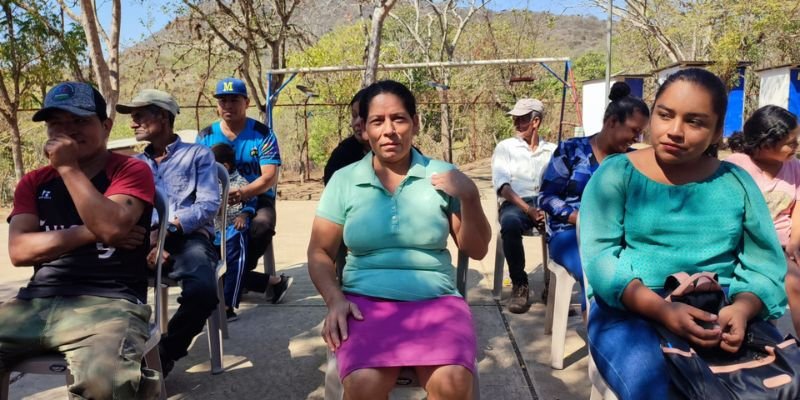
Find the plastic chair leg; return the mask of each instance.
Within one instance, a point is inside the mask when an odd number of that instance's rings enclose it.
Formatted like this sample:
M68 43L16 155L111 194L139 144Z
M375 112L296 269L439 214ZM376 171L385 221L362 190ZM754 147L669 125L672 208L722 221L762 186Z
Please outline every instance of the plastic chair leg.
M274 244L274 237L273 237L265 250L263 258L264 263L265 275L272 276L276 275L276 268L275 264L273 242Z
M158 289L161 293L160 295L162 300L160 304L160 316L159 321L155 322L159 324L159 329L162 335L167 333L168 323L168 286L163 284Z
M335 357L328 348L327 353L327 359L325 377L325 383L324 400L342 400L344 391L343 386L339 378L337 362Z
M567 320L569 316L569 305L572 298L572 288L575 284L575 278L564 270L557 275L555 302L553 309L553 330L552 343L550 353L550 366L556 369L560 369L564 368L564 346L567 339Z
M476 373L473 377L473 400L480 400L480 375L478 371L477 373L477 359L476 362Z
M224 353L219 319L221 316L217 308L215 309L207 321L207 333L209 345L209 351L211 358L211 373L215 375L224 372L223 362L222 361Z
M157 371L161 374L160 381L160 391L159 400L167 400L167 393L165 383L165 379L163 375L163 371L160 359L159 350L158 346L156 346L145 354L144 362L148 369L149 368Z
M9 400L9 395L10 377L11 371L0 372L0 400Z
M553 310L551 355L551 367L555 369L563 369L563 359L570 302L572 295L572 290L576 280L560 265L559 268L553 268L554 276L556 285Z
M591 389L590 400L603 400L603 396L602 395L594 385L593 385Z
M493 298L500 300L502 296L502 285L505 263L505 258L503 250L503 245L502 238L499 232L498 232L496 240L495 258L494 279L492 292Z
M226 307L224 298L223 283L223 279L220 275L217 280L217 294L218 300L217 311L219 318L221 333L223 339L228 339L229 337L227 320L226 311Z
M554 314L555 299L556 293L556 284L557 280L554 272L548 270L544 272L549 278L545 284L547 289L546 313L545 318L544 333L547 335L553 334L552 333Z
M591 400L616 400L618 399L614 392L610 389L602 376L598 370L590 352L588 358L588 365L589 377L592 384Z

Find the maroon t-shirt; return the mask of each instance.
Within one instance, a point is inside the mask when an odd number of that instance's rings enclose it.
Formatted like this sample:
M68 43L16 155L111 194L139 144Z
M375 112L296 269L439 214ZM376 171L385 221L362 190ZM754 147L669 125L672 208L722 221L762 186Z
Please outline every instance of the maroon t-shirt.
M148 273L146 258L150 247L147 241L134 250L117 249L100 242L90 244L77 248L54 259L34 266L34 273L28 285L20 289L18 298L25 299L59 296L73 296L86 295L126 299L133 302L145 303ZM39 218L39 231L66 229L83 224L64 182L54 168L48 166L30 172L24 176L15 190L14 207L8 218L9 223L14 216L21 214L34 214ZM114 195L128 195L140 199L148 205L137 222L139 226L149 229L155 190L152 173L145 163L127 156L111 153L104 170L90 179L96 189L107 197Z

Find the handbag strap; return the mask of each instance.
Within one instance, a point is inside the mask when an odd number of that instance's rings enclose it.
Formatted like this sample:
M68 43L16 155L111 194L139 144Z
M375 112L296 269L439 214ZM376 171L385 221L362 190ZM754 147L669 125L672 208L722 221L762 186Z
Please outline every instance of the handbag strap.
M700 272L690 275L685 272L679 272L669 276L665 284L665 290L672 286L677 282L678 284L665 298L666 301L671 301L671 295L680 296L697 291L705 292L723 290L719 284L717 278L717 274L710 272Z

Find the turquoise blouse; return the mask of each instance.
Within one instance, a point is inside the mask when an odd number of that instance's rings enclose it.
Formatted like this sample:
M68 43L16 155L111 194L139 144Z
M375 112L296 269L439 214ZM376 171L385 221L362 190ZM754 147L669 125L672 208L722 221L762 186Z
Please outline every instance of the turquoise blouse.
M765 303L761 317L768 319L778 318L784 313L786 304L784 282L787 266L765 202L757 186L747 172L730 163L723 162L714 174L702 181L679 185L668 185L653 181L637 170L625 154L608 156L594 175L584 191L580 216L580 247L584 270L591 290L611 306L624 309L621 299L625 287L634 279L639 279L649 288L662 288L667 276L680 271L691 273L705 271L717 273L721 284L728 287L731 300L740 292L752 292Z
M428 158L412 149L411 166L405 178L393 193L388 192L377 177L372 165L373 152L369 153L361 160L337 171L326 186L315 215L343 226L343 240L349 251L343 273L342 288L343 292L402 301L425 300L447 295L459 296L455 283L455 271L447 245L450 229L449 216L460 211L460 204L457 199L435 189L429 180L433 174L446 172L454 168L452 164Z

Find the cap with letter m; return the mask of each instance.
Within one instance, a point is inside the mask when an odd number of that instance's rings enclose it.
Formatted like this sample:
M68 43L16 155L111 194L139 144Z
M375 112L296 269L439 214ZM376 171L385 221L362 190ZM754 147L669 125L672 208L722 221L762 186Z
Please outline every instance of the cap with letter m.
M216 89L214 97L219 98L220 96L231 95L238 95L242 96L246 98L248 97L245 83L242 80L232 77L221 79L217 84Z

